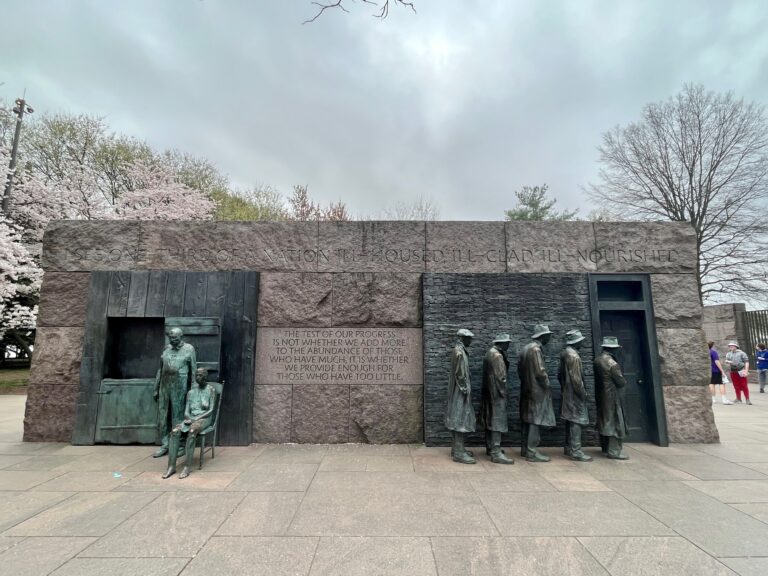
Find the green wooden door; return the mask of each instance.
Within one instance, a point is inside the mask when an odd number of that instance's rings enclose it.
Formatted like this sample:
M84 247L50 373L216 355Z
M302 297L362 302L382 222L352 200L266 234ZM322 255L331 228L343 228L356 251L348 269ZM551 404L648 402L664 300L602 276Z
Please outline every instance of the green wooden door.
M115 444L154 444L157 436L157 403L153 397L154 379L137 379L102 379L99 392L99 404L96 427L95 442Z

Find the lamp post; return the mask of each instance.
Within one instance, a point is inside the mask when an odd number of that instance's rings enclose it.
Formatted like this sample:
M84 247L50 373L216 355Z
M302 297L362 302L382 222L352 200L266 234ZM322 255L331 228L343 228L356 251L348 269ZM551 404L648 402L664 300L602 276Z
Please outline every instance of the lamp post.
M27 104L24 98L18 98L15 102L15 106L12 111L17 117L15 131L12 146L10 165L9 164L10 171L8 175L2 201L2 213L7 216L10 210L10 202L13 179L13 175L17 164L17 155L23 118L25 113L30 114L34 112L33 108Z

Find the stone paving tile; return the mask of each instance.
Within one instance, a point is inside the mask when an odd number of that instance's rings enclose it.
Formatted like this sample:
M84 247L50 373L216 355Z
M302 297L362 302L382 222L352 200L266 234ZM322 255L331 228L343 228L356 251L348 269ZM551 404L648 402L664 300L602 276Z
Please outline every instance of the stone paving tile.
M117 472L95 471L89 472L75 472L61 473L55 478L47 482L38 485L33 488L34 491L78 491L82 492L103 491L110 491L120 486L132 478L137 473L124 471Z
M512 538L502 537L490 537L488 538L433 538L432 543L437 566L440 576L509 576L513 575L540 576L609 576L600 565L575 538L567 537Z
M756 471L761 473L765 475L768 480L768 462L761 462L759 463L745 463L739 464L745 467Z
M766 476L756 471L720 458L704 455L699 456L685 456L665 458L660 458L661 461L671 467L684 471L701 480L725 480L748 479L766 479Z
M726 445L722 444L704 445L698 445L698 449L702 452L735 463L743 463L768 462L768 445L764 444L760 445L750 444L731 444Z
M768 479L764 480L737 480L684 482L684 484L711 496L725 503L768 503Z
M735 576L734 572L683 538L679 537L607 537L597 538L583 537L578 539L612 576L643 576L648 574L671 575L695 574L699 576Z
M472 475L466 479L477 493L482 494L500 492L552 492L557 489L541 475L533 471L520 467L513 471L501 472L489 472L479 475ZM505 465L510 469L515 466Z
M330 454L324 457L317 470L324 471L365 471L367 466L368 457L363 455L358 455L354 453L343 453L339 454Z
M111 492L79 493L19 524L4 533L7 535L16 536L103 536L156 498L157 494L122 494Z
M281 492L290 491L303 492L307 489L317 470L319 464L305 463L277 463L264 465L259 463L259 458L254 465L241 473L228 485L227 490L246 491L276 491Z
M303 497L303 493L297 492L260 492L256 493L249 493L216 532L216 536L277 536L285 534L294 516Z
M27 490L63 474L62 472L46 471L18 471L0 470L0 491Z
M25 539L22 537L16 537L0 536L0 553L16 545Z
M733 508L749 515L756 519L768 524L768 503L744 503L742 504L729 504Z
M0 469L6 469L17 464L29 459L32 458L32 454L6 455L0 454Z
M579 492L588 491L592 492L607 491L611 491L605 484L595 478L586 471L575 469L551 469L541 468L539 474L544 478L559 491L568 492Z
M57 467L55 470L61 473L68 472L91 472L104 471L108 472L117 471L122 471L137 462L146 458L148 452L146 447L140 447L142 450L136 450L137 447L130 446L122 447L126 451L123 455L118 451L111 451L102 453L101 451L83 455Z
M385 491L426 495L431 494L468 493L473 491L469 476L464 474L447 474L428 472L322 472L318 471L312 483L311 490L334 492L346 491L379 493Z
M327 452L328 456L346 454L364 456L410 456L410 446L405 444L332 444L327 447Z
M28 458L14 465L4 468L7 470L56 470L59 466L63 466L77 461L82 456L50 454L46 454L38 457Z
M768 525L761 522L711 497L678 482L616 482L608 482L609 486L690 541L715 556L727 556L768 555Z
M577 463L577 469L585 471L600 481L611 480L643 481L648 480L697 480L696 476L670 466L654 458L640 454L627 461L612 460L602 457L597 458L589 463Z
M768 557L754 557L752 558L722 558L721 561L741 576L765 576L768 572Z
M74 558L50 574L53 576L177 576L188 562L187 558Z
M413 462L410 456L371 456L367 458L366 472L381 472L385 471L390 472L414 471Z
M282 464L286 463L291 464L297 463L308 464L319 464L328 451L328 445L290 444L282 444L280 445L268 445L257 458L257 464Z
M55 450L59 445L50 443L36 443L22 442L0 442L0 455L9 455L32 454L38 455L41 454L46 453L51 450Z
M242 537L217 537L210 539L203 548L184 570L181 576L228 576L244 574L251 576L303 576L308 574L318 542L318 538Z
M73 492L58 492L40 493L20 491L15 492L0 492L0 532L10 528L17 524L66 499L72 496Z
M94 538L43 537L41 538L27 538L0 554L0 566L5 574L16 576L38 576L48 574L69 560L94 541Z
M466 535L499 535L484 509L478 496L473 493L451 492L447 493L386 490L350 491L337 491L333 489L317 489L313 486L306 494L288 531L289 535L314 536L409 536Z
M240 493L212 492L189 493L183 492L172 492L163 494L79 555L83 557L193 557L245 496Z
M369 537L325 537L321 539L311 567L310 576L369 576L374 574L378 576L438 576L429 538Z
M482 502L503 536L551 536L670 535L674 533L650 515L617 494L606 492L583 492L576 494L564 492L554 492L535 495L506 493L481 496Z
M143 472L132 478L115 489L119 491L155 491L159 492L172 491L220 491L226 489L239 474L238 472L209 472L205 468L201 471L194 469L189 477L182 479L178 477L182 467L177 465L178 473L166 479L162 479L162 473L154 472Z

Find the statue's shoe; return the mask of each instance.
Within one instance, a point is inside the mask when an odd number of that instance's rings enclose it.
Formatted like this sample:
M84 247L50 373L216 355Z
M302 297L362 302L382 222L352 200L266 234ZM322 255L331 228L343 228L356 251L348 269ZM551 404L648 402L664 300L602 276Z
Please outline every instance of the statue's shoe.
M165 479L169 478L171 476L176 473L176 469L172 467L171 467L163 474L162 478Z
M153 458L158 458L167 455L168 451L168 447L162 447L153 453Z
M584 453L580 451L578 452L573 452L568 455L571 460L583 462L589 462L593 460L593 458Z
M179 476L180 480L181 479L188 477L190 473L188 468L189 467L185 466Z
M617 455L615 454L611 454L610 452L606 454L609 459L626 460L630 458L625 454L623 452Z
M499 451L499 452L495 454L491 454L491 462L499 464L507 464L509 465L514 464L514 460L509 458L503 451Z
M529 451L526 457L527 462L550 462L550 457L537 451Z
M476 460L470 454L466 453L459 454L452 454L452 461L466 464L475 464Z

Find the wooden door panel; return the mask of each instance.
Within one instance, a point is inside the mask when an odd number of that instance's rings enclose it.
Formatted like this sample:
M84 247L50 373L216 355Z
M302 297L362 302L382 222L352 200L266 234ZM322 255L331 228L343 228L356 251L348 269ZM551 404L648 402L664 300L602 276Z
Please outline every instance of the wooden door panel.
M154 379L103 379L99 391L99 403L96 427L95 441L99 443L122 444L155 444L157 437L157 403L153 397Z

